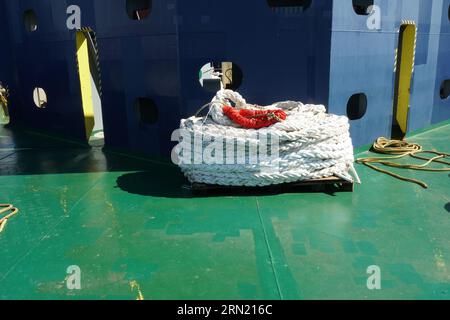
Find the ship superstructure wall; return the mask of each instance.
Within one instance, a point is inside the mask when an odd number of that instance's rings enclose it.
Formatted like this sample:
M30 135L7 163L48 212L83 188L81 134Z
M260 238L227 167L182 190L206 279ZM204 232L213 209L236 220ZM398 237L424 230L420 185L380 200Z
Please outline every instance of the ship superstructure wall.
M356 93L365 96L365 109L358 118L351 121L352 138L357 146L369 143L377 136L391 136L399 33L402 23L411 22L417 26L417 34L414 71L412 80L408 131L413 131L450 118L449 100L441 97L442 85L450 76L449 58L450 0L392 0L358 1L300 0L296 3L284 0L242 1L196 0L194 6L191 1L171 0L16 0L0 0L1 34L5 44L1 54L1 81L9 85L11 93L11 123L29 128L82 141L86 140L82 97L77 58L76 29L73 25L79 8L79 26L91 30L95 41L101 75L101 99L106 147L147 154L168 155L173 145L171 134L179 125L180 119L192 115L215 94L199 85L199 72L205 64L234 66L233 77L239 74L237 89L250 101L263 105L282 100L298 100L308 103L326 104L330 112L345 115L352 111L349 102ZM47 101L44 108L37 106L33 93L37 87L45 90ZM30 23L36 25L36 30L30 30Z

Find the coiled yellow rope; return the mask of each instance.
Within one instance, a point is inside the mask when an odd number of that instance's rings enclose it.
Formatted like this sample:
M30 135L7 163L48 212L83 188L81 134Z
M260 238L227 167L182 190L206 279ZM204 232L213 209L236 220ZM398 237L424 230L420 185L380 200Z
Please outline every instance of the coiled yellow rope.
M9 213L2 218L0 218L0 233L3 231L9 219L18 213L19 213L19 209L15 208L13 205L9 204L0 204L0 216L6 213Z
M383 154L396 155L391 157L376 157L360 158L355 161L358 163L363 164L372 169L389 175L401 180L417 184L426 189L429 186L424 182L420 180L405 177L384 169L375 166L376 163L386 166L414 170L436 172L446 172L450 171L450 162L442 160L450 156L450 154L444 152L424 150L421 145L412 143L402 140L392 140L382 137L373 144L373 151ZM409 156L426 162L420 165L412 164L402 164L391 161L403 158ZM449 167L439 168L433 168L427 167L432 163L439 163L447 165ZM432 154L436 157L428 158L417 155L420 154Z

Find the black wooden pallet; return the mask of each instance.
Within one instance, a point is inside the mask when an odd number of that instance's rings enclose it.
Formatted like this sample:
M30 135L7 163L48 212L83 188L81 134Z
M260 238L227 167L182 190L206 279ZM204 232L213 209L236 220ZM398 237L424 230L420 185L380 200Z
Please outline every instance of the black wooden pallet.
M192 184L190 188L195 196L241 195L268 195L290 193L317 193L322 192L326 193L347 192L353 192L355 184L335 177L321 179L311 180L264 187L234 187L196 183Z

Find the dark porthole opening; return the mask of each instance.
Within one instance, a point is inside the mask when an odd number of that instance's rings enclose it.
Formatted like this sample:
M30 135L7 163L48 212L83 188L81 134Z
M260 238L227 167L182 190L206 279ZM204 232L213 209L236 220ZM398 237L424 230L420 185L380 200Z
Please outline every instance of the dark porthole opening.
M353 8L356 14L361 15L369 15L368 8L374 5L374 0L353 0Z
M268 3L269 7L273 8L282 7L303 7L303 9L307 9L311 6L312 0L268 0Z
M444 100L449 98L450 94L450 80L444 80L441 85L440 90L440 98Z
M150 14L152 10L152 0L127 0L126 3L126 10L128 15L130 19L135 20L143 20L147 18Z
M206 64L200 69L199 74L199 81L201 86L208 92L215 92L219 91L222 85L226 89L234 90L238 89L241 85L243 80L243 73L241 68L236 64L232 62L211 62Z
M367 100L367 96L363 93L359 93L352 96L351 96L348 102L347 107L347 115L350 120L357 120L362 118L366 114L368 102Z
M23 21L26 29L29 32L33 32L37 30L38 28L38 21L36 13L32 10L26 10L24 13Z
M47 94L45 90L41 88L37 87L33 90L33 99L35 106L41 109L45 109L47 107L48 101Z
M143 124L152 125L158 122L159 116L159 111L156 105L153 100L148 98L141 97L136 99L135 104L135 108L138 116L139 122Z

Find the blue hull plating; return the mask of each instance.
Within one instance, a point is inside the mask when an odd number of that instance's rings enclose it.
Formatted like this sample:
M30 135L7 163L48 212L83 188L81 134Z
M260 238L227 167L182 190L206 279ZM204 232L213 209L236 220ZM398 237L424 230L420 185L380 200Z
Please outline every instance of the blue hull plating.
M313 0L307 8L270 8L266 1L240 1L198 0L194 1L153 0L149 18L140 21L130 19L126 11L126 0L15 0L0 0L0 33L6 47L0 53L0 81L9 85L11 92L11 117L14 124L83 141L85 135L82 105L76 58L75 31L67 28L67 6L78 5L81 9L81 25L95 30L98 43L103 90L102 101L106 146L139 153L168 155L173 145L170 138L181 118L190 116L202 105L210 100L212 95L201 88L197 73L205 63L216 61L231 61L241 68L244 76L239 91L250 101L261 104L290 99L327 105L330 112L346 115L348 99L355 93L365 93L368 99L367 113L361 119L353 121L351 131L356 147L372 142L377 136L391 136L395 77L394 66L400 26L403 20L413 20L418 27L415 71L412 84L409 129L415 130L450 118L450 99L442 100L439 93L443 80L450 79L450 23L448 15L450 0L374 0L381 13L381 29L368 30L366 15L356 15L351 0ZM140 122L134 102L140 97L149 97L159 109L159 120L151 125ZM40 109L34 106L32 92L35 87L45 88L48 98L48 108ZM23 20L24 11L33 9L38 19L38 29L34 32L25 31Z

